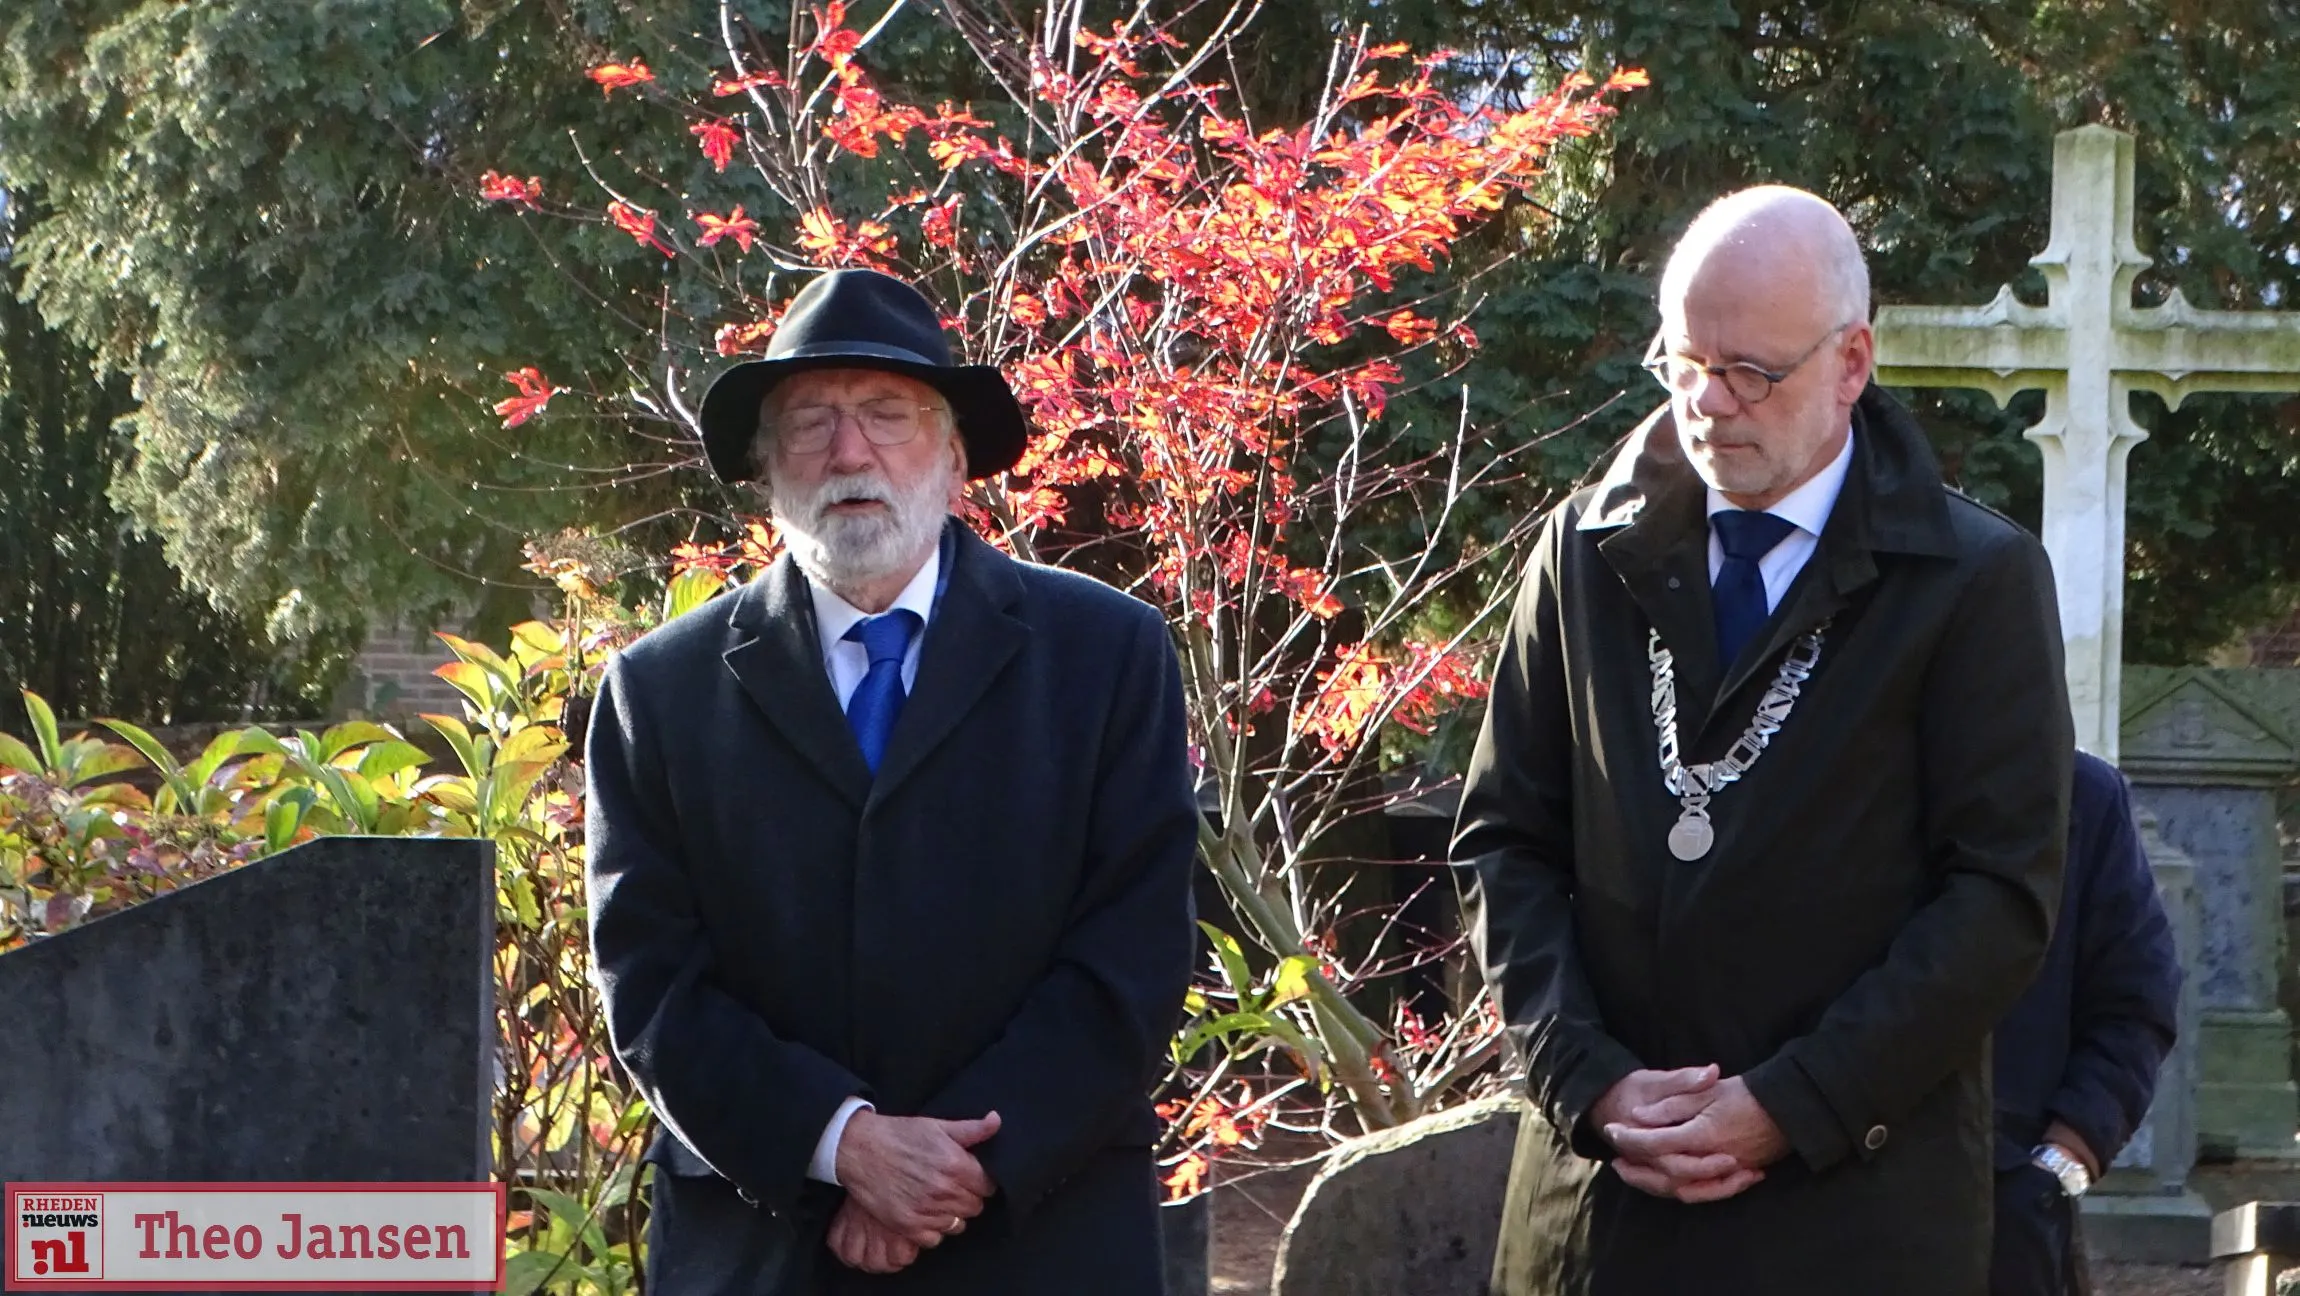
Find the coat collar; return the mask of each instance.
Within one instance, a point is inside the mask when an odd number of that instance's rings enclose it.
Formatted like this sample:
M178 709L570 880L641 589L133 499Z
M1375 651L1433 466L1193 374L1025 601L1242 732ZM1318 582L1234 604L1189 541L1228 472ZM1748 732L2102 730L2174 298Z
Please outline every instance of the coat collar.
M1668 406L1662 406L1633 431L1593 492L1576 528L1601 535L1597 546L1676 657L1681 701L1692 700L1694 716L1707 717L1710 701L1731 695L1788 643L1845 607L1855 592L1876 579L1878 552L1949 558L1958 552L1938 463L1912 415L1874 383L1865 389L1852 410L1854 460L1816 551L1763 631L1734 663L1717 662L1707 563L1706 488L1685 459Z
M808 582L787 553L732 597L724 660L752 701L796 749L809 755L826 780L851 804L867 810L903 781L978 703L994 678L1022 646L1028 628L1010 613L1024 592L1014 563L955 520L947 524L950 577L921 645L917 676L874 779L834 694L821 651Z

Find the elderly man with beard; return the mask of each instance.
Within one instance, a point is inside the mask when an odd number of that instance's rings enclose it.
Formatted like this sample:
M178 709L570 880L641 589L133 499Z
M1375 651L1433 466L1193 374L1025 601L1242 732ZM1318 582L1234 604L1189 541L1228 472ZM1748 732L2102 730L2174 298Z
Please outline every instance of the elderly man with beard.
M1812 193L1767 186L1726 197L1696 218L1668 260L1649 367L1669 395L1596 484L1551 512L1522 583L1463 794L1453 852L1475 885L1475 944L1526 1065L1531 1108L1521 1123L1492 1290L1512 1296L1983 1296L1987 1286L1993 1183L1988 1037L2044 957L2061 882L2073 748L2054 595L2043 547L2016 525L1946 488L1922 428L1873 383L1867 276L1858 242L1840 214Z
M646 1270L651 1293L770 1296L1155 1296L1161 1289L1149 1086L1187 985L1194 937L1188 890L1197 827L1177 664L1160 614L1094 580L1009 559L950 517L968 480L1004 473L1021 453L1027 425L996 368L954 365L934 308L908 284L867 270L823 274L797 296L761 359L717 378L698 420L713 469L728 482L762 477L788 552L752 583L647 635L615 657L601 683L587 745L591 941L614 1049L658 1116Z

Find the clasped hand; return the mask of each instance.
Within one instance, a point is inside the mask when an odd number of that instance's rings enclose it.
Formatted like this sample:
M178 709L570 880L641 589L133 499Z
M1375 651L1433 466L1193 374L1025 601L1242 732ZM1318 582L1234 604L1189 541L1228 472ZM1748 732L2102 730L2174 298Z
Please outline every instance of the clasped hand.
M1744 1191L1764 1179L1765 1168L1789 1152L1786 1139L1740 1077L1720 1078L1719 1068L1713 1065L1668 1071L1637 1070L1617 1083L1589 1110L1588 1121L1618 1152L1612 1168L1625 1182L1649 1194L1689 1203L1718 1202Z
M873 1274L891 1274L912 1264L921 1253L964 1231L965 1223L977 1216L997 1189L971 1150L998 1132L1001 1118L994 1111L977 1120L950 1121L919 1117L893 1117L862 1109L853 1115L838 1141L836 1175L848 1194L831 1223L825 1242L844 1265Z

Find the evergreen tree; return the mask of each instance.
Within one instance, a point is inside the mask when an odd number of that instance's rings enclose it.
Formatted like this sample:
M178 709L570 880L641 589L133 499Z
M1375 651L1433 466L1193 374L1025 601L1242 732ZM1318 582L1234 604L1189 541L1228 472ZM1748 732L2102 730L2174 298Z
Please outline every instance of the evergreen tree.
M21 273L8 263L0 287L0 694L28 687L66 716L114 715L149 724L314 715L347 651L325 637L284 650L268 641L260 621L220 610L178 581L158 542L111 502L108 490L133 448L120 420L134 406L125 377L100 373L87 351L42 324L33 310L16 299ZM28 220L29 203L0 203L0 262L6 262L10 231Z
M1407 6L1350 2L1333 6L1334 22L1370 22L1383 36L1467 51L1464 67L1538 85L1580 68L1643 67L1653 76L1542 206L1519 213L1517 263L1491 281L1481 351L1465 374L1478 412L1523 434L1602 407L1602 415L1546 444L1544 487L1571 483L1661 397L1635 365L1657 326L1653 287L1673 239L1709 198L1749 183L1783 182L1813 189L1844 209L1868 244L1878 302L1983 303L2003 282L2040 301L2044 284L2026 262L2048 242L2053 133L2094 120L2137 136L2139 243L2156 261L2139 286L2144 305L2175 285L2202 307L2300 309L2300 174L2290 144L2300 125L2300 7L2287 0L1934 1L1881 5L1842 0L1439 0ZM2143 397L2135 414L2153 435L2131 458L2126 655L2136 661L2188 662L2288 609L2300 589L2300 400L2200 395L2174 413ZM2042 469L2019 433L2042 413L2033 394L2002 413L1978 393L1913 393L1953 481L2035 526ZM1275 98L1299 87L1304 60L1260 60ZM1453 405L1437 398L1419 416L1450 428Z

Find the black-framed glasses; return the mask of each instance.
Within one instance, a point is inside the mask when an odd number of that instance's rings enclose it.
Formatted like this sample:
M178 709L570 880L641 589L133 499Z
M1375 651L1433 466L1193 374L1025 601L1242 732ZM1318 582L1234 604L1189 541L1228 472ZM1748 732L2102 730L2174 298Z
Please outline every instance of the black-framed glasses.
M1704 374L1719 379L1741 405L1755 405L1766 399L1774 388L1815 356L1824 345L1859 321L1848 321L1829 330L1788 365L1776 372L1745 361L1719 366L1707 365L1664 351L1662 335L1656 334L1641 365L1664 387L1677 394L1692 394Z
M844 418L854 417L869 443L883 448L908 444L929 426L937 426L945 411L940 406L924 405L897 396L866 401L854 406L823 404L791 407L766 422L766 428L786 453L804 455L820 453L828 448Z

